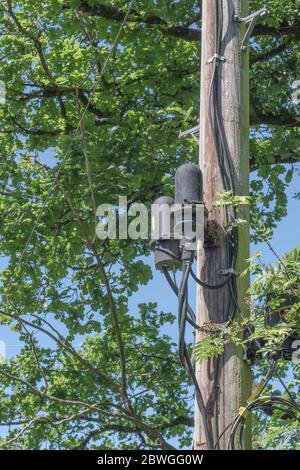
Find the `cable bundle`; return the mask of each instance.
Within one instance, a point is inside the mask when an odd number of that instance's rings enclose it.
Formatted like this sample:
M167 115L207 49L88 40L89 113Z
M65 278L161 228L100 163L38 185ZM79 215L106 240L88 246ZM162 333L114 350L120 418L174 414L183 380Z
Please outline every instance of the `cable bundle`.
M285 411L281 408L283 406L294 411L294 412L298 413L300 412L300 408L294 401L288 400L278 396L264 396L256 399L247 405L247 407L243 408L232 423L228 445L228 450L243 450L243 438L247 416L254 411L259 410L266 411L266 407L271 407L272 411L273 410ZM293 413L292 416L300 422L300 418L297 414ZM236 445L236 441L238 441L239 448L237 449Z
M219 385L220 357L216 358L215 362L213 383L214 413L214 430L195 374L194 367L190 358L185 340L186 324L188 323L198 331L200 327L196 324L196 316L188 301L188 281L190 275L202 288L216 291L228 285L230 293L228 304L225 309L224 322L231 323L237 311L241 319L245 318L237 300L237 288L235 270L238 253L238 229L232 225L230 232L226 237L227 264L228 268L225 272L226 278L218 284L212 285L199 279L192 269L194 253L183 249L181 255L182 268L182 278L179 289L171 277L167 267L162 268L167 281L174 292L178 297L179 349L180 362L190 376L195 388L195 396L202 418L207 446L210 450L219 449L220 439L229 431L228 449L234 450L237 434L239 438L239 448L243 449L243 440L246 418L248 414L257 409L264 409L266 404L275 408L279 404L289 407L298 412L300 411L298 406L276 370L277 363L275 358L267 357L269 368L264 379L255 394L250 397L248 403L227 427L219 433L218 413L217 409ZM221 97L222 93L222 71L221 62L226 59L222 57L223 16L223 0L214 0L216 16L215 23L215 54L209 62L213 63L212 75L209 90L209 119L214 141L222 183L222 189L235 195L235 178L234 165L228 144L223 121ZM275 372L290 398L289 400L276 396L261 397L261 395ZM225 223L228 225L236 219L236 208L225 206ZM253 332L249 324L245 329L250 336ZM257 348L261 350L260 340L254 339Z
M178 297L179 347L179 356L182 366L186 369L190 376L195 387L195 394L197 403L202 417L207 445L208 449L214 449L214 443L213 432L200 388L196 378L194 368L189 355L185 341L186 322L188 322L196 329L200 329L196 322L196 317L188 302L188 281L190 273L196 282L204 288L213 290L217 290L229 285L231 294L229 304L227 310L225 321L233 320L236 309L236 284L234 276L234 270L237 254L237 230L234 228L227 240L228 276L220 283L215 285L211 285L198 278L191 268L194 255L190 252L183 250L182 257L182 279L179 289L173 281L169 273L167 268L162 268L165 276L173 291ZM219 102L221 82L221 72L215 59L209 95L210 105L210 121L215 143L224 190L234 192L233 164L227 142L223 122L221 106ZM216 0L216 40L215 47L216 55L219 55L221 48L223 26L222 13L222 6L218 0ZM220 367L220 359L217 357L214 372L214 379L215 401L217 404L219 371ZM230 222L234 217L234 211L227 208L227 218ZM218 425L217 410L215 410L215 433L218 438Z
M220 59L222 52L223 14L223 1L215 0L215 9L216 13L215 28L215 54L213 62L213 69L209 92L209 118L219 165L220 173L222 180L223 190L231 192L235 195L234 167L223 123L221 96L222 96L222 68L220 64ZM225 321L232 320L235 314L236 308L236 300L237 296L236 281L234 273L237 258L238 244L238 232L236 227L232 227L231 231L227 238L228 275L225 281L217 286L209 286L202 283L203 287L216 289L224 287L228 282L231 294ZM236 218L235 209L226 206L226 219L227 225Z

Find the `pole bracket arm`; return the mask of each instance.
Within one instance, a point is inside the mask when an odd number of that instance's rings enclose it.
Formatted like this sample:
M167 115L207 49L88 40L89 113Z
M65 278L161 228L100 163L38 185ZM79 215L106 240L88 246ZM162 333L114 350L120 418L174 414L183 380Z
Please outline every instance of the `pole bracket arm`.
M181 139L188 137L193 137L195 141L199 144L199 139L200 125L198 125L186 131L180 131L179 136L180 140Z
M263 18L269 14L270 12L269 8L265 5L263 8L256 12L246 17L239 17L238 15L234 15L233 19L236 22L242 23L249 24L248 29L245 35L242 43L241 50L242 52L246 51L247 45L250 38L255 27L261 20Z

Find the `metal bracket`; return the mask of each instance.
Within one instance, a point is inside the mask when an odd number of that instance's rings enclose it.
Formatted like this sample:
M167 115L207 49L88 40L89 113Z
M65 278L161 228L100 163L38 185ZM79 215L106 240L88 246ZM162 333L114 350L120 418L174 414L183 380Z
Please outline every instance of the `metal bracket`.
M212 57L206 60L206 64L209 64L216 60L217 61L225 62L226 60L226 58L225 57L220 55L216 53L212 56Z
M234 21L242 23L249 24L249 26L242 43L241 49L243 53L245 50L246 52L247 44L250 38L255 27L259 21L270 13L270 9L266 6L264 7L258 11L246 17L240 17L236 15L233 17Z
M226 269L220 270L220 274L222 275L226 275L224 276L231 274L231 275L235 275L235 277L238 273L232 268L228 268L230 269Z
M199 142L199 137L200 125L198 125L186 131L181 131L179 134L179 138L182 139L190 136L194 138L198 144Z

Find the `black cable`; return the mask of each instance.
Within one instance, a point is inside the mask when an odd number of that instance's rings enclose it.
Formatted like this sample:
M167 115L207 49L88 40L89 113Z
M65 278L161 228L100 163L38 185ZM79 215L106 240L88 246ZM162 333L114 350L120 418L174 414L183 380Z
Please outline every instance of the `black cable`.
M207 444L208 450L213 450L214 446L213 441L209 427L208 420L208 416L204 401L194 370L194 368L189 357L187 349L186 350L186 369L189 373L195 388L195 393L196 401L202 417L204 429L205 436Z
M232 423L231 423L222 431L223 432L219 435L214 447L214 450L218 450L220 441L222 438L230 428L232 425Z
M184 350L185 344L185 332L187 317L187 292L189 273L190 269L191 261L189 262L183 262L182 275L182 279L179 290L178 295L178 311L179 333L179 356L181 364L185 367L185 354Z
M258 398L264 390L270 380L272 376L272 374L276 365L276 361L273 361L271 364L264 380L264 383L260 388ZM222 438L231 427L232 427L235 420L229 424L222 432L219 436L217 433L217 440L214 446L214 450L218 450L220 441Z
M214 377L213 385L214 389L214 398L215 410L214 408L215 435L217 440L217 444L215 444L214 449L215 450L217 445L218 450L220 450L219 441L220 441L219 436L219 418L218 414L219 394L219 378L220 364L221 358L217 356L215 360Z
M277 368L275 368L274 372L279 380L282 386L288 395L291 401L295 403L294 397L292 395L287 387L280 376L280 374L278 372Z
M245 426L242 426L240 430L239 437L239 443L240 449L243 449L244 445L243 443L244 441L244 436ZM272 409L278 411L282 411L280 412L284 413L287 411L283 409L275 406L273 406ZM257 411L261 411L265 413L266 413L266 410L263 409L263 406L262 409L257 409ZM294 415L293 415L293 419L299 419Z
M195 314L188 303L187 286L192 263L192 259L189 261L183 263L182 278L181 284L179 289L173 281L167 268L163 268L163 272L171 288L178 297L178 310L179 332L179 357L182 365L189 375L195 388L195 398L202 417L206 440L209 449L213 449L213 440L209 428L207 412L202 394L194 370L187 348L185 341L185 324L188 320L195 328L199 328L194 321L196 318ZM187 316L187 311L192 318L192 319Z
M195 320L195 314L188 303L188 296L187 287L192 261L192 260L183 263L182 276L181 284L179 289L173 281L167 268L163 268L163 272L171 288L178 297L178 310L179 332L179 358L182 365L189 374L195 389L195 398L202 417L207 444L209 449L213 449L213 442L209 428L207 412L203 398L194 370L187 348L185 341L185 329L186 321L188 321L198 329L198 327L193 320ZM188 311L192 319L187 316Z
M185 307L190 313L190 316L195 319L195 314L187 302L187 308L183 300L187 301L187 291L186 286L188 278L187 274L191 271L191 263L188 263L189 269L185 265L183 271L183 278L181 284L181 291L182 297L179 303L179 319L180 323L179 334L181 339L180 343L181 344L180 351L181 349L180 359L181 363L188 372L191 377L195 390L195 395L198 407L199 407L204 422L207 421L207 415L206 411L204 412L205 407L202 395L191 363L185 343L181 341L184 339L185 327L183 327L185 320L189 321L194 327L199 328L194 322L183 314L182 311ZM218 419L217 415L218 391L219 359L218 357L215 370L214 391L216 407L215 415L216 417L215 424L216 434L218 437ZM176 295L179 295L179 289L173 281L167 268L163 268L163 272L170 286ZM211 441L211 448L213 448L213 444ZM208 424L206 424L206 425L208 429Z
M234 173L233 162L228 144L223 122L221 99L222 73L221 64L218 57L222 55L223 12L222 2L215 0L215 10L216 14L215 29L215 50L216 56L213 62L213 68L209 92L209 118L213 136L223 187L225 191L231 191L235 194ZM233 227L232 231L227 237L227 249L228 265L230 270L234 271L237 259L238 233L236 227ZM194 277L197 283L203 287L215 289L224 287L226 284L231 283L231 290L235 290L236 281L231 273L225 281L217 286L210 286L199 279ZM236 306L232 299L229 299L228 313L227 318L233 318L235 312ZM226 218L228 223L235 218L235 210L226 207Z
M226 280L219 284L213 285L208 284L203 281L197 277L197 276L191 268L191 274L196 283L205 288L212 290L218 290L222 288L226 285L227 285L232 275L232 273L230 273Z
M245 412L250 413L254 411L259 410L265 412L266 405L271 405L275 409L279 408L273 405L277 404L282 405L294 410L298 413L300 412L300 407L294 402L283 398L278 396L270 396L268 397L261 397L254 400L244 408L246 409L236 417L232 425L230 436L228 444L228 449L233 450L237 450L235 444L237 435L238 433L239 446L241 451L243 448L243 436L245 425L246 419L244 416ZM300 417L295 416L295 417L300 423Z
M209 89L209 118L215 146L224 191L231 191L235 194L233 164L229 148L223 123L222 109L220 101L222 80L221 73L221 67L218 61L222 53L221 49L223 29L223 5L219 0L215 0L215 54L211 81ZM223 282L213 285L206 283L199 279L192 270L191 274L194 280L205 289L218 290L229 284L230 293L236 293L236 280L234 274L237 259L238 235L236 228L233 227L232 232L226 235L227 267L228 265L229 274ZM214 374L213 385L215 401L215 409L214 413L215 419L215 433L217 441L213 448L219 448L219 443L221 438L230 426L219 436L218 411L218 399L220 358L217 358L214 370ZM235 296L229 296L228 304L225 311L224 321L231 321L235 315L236 307ZM235 218L234 210L230 209L226 205L226 224Z
M178 288L172 279L168 270L166 267L163 267L162 270L164 274L166 279L176 296L178 296L178 292L179 290ZM188 303L187 308L189 316L188 318L187 316L187 320L195 329L199 329L199 325L196 324L196 316L191 306Z
M185 340L186 323L188 322L195 328L199 328L196 324L196 317L188 302L188 279L190 274L197 283L204 288L215 290L221 289L228 284L230 296L224 321L232 321L237 310L243 320L243 313L238 303L236 278L234 274L238 253L238 227L231 227L230 233L226 235L227 266L229 266L227 278L221 284L211 285L202 281L191 269L191 260L183 263L182 280L179 290L173 281L167 269L163 268L164 274L174 293L178 296L179 346L179 354L180 362L190 375L195 388L195 394L197 403L202 417L208 449L217 449L221 439L231 426L229 448L235 449L236 434L239 428L239 444L242 449L245 424L244 414L239 414L226 428L219 436L218 415L218 388L220 357L215 364L213 382L215 402L215 427L216 443L213 445L213 439L208 419L208 415L200 388L195 375L194 369L189 356ZM224 191L235 193L235 170L226 134L223 120L221 99L222 93L222 69L221 64L223 24L223 0L215 0L216 19L215 24L215 55L213 59L213 67L211 81L209 89L209 119L212 132ZM277 361L271 361L267 358L269 365L269 369L264 380L264 384L260 389L259 396L263 392L272 376L274 371L292 400L288 400L278 397L269 397L269 401L273 406L276 401L299 410L298 406L276 370ZM245 411L250 411L262 408L261 402L265 403L266 397L259 397L246 406ZM225 223L229 225L236 217L236 208L225 206ZM159 247L158 249L178 261L180 260L170 251ZM255 343L261 348L261 342L254 337ZM252 331L249 325L245 328L252 336Z
M206 441L209 449L213 450L213 439L209 427L207 412L202 394L190 359L185 341L185 331L187 318L188 296L188 282L192 260L192 253L188 253L190 258L183 261L182 274L182 279L178 293L178 311L179 333L179 354L180 362L191 377L195 390L195 395L197 404L202 417Z
M263 385L259 387L259 391L255 399L248 404L245 410L251 412L253 406L255 407L258 402L264 404L268 402L274 403L274 399L278 399L279 403L289 403L295 409L300 411L300 408L295 401L285 399L281 397L265 397L261 396L266 387L270 381L276 368L276 361L274 358L272 361L268 360L269 368L263 382ZM245 424L245 420L242 414L238 414L234 420L232 424L228 446L228 448L235 449L235 443L237 431L240 425L239 441L241 450L243 447L243 437Z

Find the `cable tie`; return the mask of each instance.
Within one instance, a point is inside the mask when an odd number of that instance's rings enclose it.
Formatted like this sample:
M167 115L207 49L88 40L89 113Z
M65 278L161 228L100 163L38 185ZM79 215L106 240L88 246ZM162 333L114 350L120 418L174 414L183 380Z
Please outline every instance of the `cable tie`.
M250 418L251 412L245 407L240 407L239 409L239 413L240 417L246 420L249 416Z
M217 61L226 62L226 58L225 57L220 55L216 53L212 56L212 57L206 60L206 64L209 64L215 61L215 60Z

